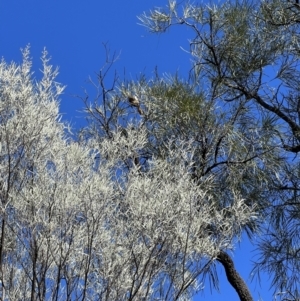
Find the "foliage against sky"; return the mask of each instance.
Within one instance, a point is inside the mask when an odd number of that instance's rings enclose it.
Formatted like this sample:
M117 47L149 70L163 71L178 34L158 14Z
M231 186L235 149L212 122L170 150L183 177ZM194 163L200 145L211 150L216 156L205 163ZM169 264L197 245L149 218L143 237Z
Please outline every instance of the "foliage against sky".
M115 49L122 49L121 59L119 63L123 61L130 78L143 71L145 66L150 66L151 72L157 64L160 71L174 71L179 68L179 72L190 69L189 56L180 50L178 46L187 45L188 30L179 29L179 34L172 35L172 30L165 36L160 35L153 38L136 25L136 15L141 15L141 11L148 11L152 3L143 6L138 2L131 5L117 0L119 11L114 4L105 7L94 4L88 8L75 1L71 6L59 7L55 4L15 4L13 0L10 4L2 4L1 15L1 40L11 42L1 49L3 55L7 61L20 57L17 50L31 42L33 57L36 61L44 45L49 49L55 64L61 65L61 74L59 80L67 85L66 96L62 96L62 112L70 111L72 116L79 115L75 110L82 106L73 97L70 103L69 94L81 94L80 88L85 77L98 69L103 61L104 55L100 50L102 42L117 37L112 44ZM240 55L233 58L227 70L233 71L232 76L239 75L241 79L249 80L243 71L247 61L244 57L252 54L253 47L253 31L249 36L249 45L234 39L227 41L224 50L233 52L238 51ZM168 102L164 102L164 110L169 111L171 117L170 121L171 125L178 122L177 114L192 112L187 96L186 102L178 103L178 107L171 106ZM159 102L152 102L142 95L143 90L137 88L136 92L141 98L145 107L155 111L157 122L160 117ZM236 20L234 13L229 18L234 26L230 30L240 30L240 36L248 31L241 21L241 26L234 27ZM273 42L265 45L267 50L272 50L272 44L279 48L283 35L278 34ZM224 83L229 87L226 91L227 96L236 96L234 82L228 81ZM157 93L163 93L164 88L157 84L155 89L148 90L153 99L157 98ZM239 20L245 20L250 10L238 10ZM168 99L176 98L176 86L171 93L166 92L164 96ZM274 15L276 23L276 16L280 16L281 3L275 1L273 5L277 5L278 9ZM258 74L254 72L248 83L254 85ZM254 54L252 63L257 65L266 62L258 60ZM263 46L261 36L256 43L258 49ZM157 139L163 139L167 133L159 132ZM285 144L292 143L294 140L283 137ZM10 18L9 10L14 11L15 19ZM192 48L193 53L197 55L200 49ZM288 72L283 73L286 79L291 79ZM264 51L262 58L268 56L268 51ZM294 8L288 11L290 15L294 13ZM183 115L182 125L187 124ZM178 128L170 128L177 134ZM120 99L126 95L121 95L117 101L124 101ZM264 91L271 93L268 86ZM222 118L218 125L223 127ZM267 38L273 39L271 33ZM287 20L285 16L280 22ZM131 24L128 28L123 24ZM296 84L289 80L288 84ZM290 101L294 99L291 93ZM226 126L223 130L228 133ZM164 53L166 57L159 57ZM215 142L211 139L211 146ZM126 7L127 14L123 13ZM168 17L164 21L169 22ZM239 48L242 43L243 49ZM153 3L152 7L158 4ZM86 27L81 24L86 23ZM192 116L198 118L202 116ZM165 51L157 51L161 49Z

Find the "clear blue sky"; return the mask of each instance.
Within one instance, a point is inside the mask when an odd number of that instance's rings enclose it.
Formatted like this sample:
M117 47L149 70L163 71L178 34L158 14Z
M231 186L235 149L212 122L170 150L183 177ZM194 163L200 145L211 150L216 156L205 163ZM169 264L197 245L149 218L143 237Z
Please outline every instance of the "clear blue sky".
M157 65L160 74L178 72L182 77L186 76L190 66L190 56L180 48L188 49L188 39L192 37L187 29L178 27L163 35L155 35L148 33L144 27L138 25L137 15L156 6L164 6L167 0L60 0L0 0L0 57L4 57L6 61L12 61L21 62L20 48L31 45L31 54L35 75L39 77L40 55L45 46L52 58L51 63L55 66L59 66L60 70L58 81L67 86L65 93L61 99L61 111L64 115L64 119L70 121L75 126L83 125L78 112L83 106L82 102L71 95L83 95L83 88L88 88L87 80L89 76L95 79L95 75L105 61L105 52L102 44L107 42L112 52L120 53L120 58L115 66L121 76L126 71L127 78L134 79L143 73L150 77ZM250 286L254 299L259 301L259 292L263 300L271 300L268 281L263 281L261 288L256 282L250 283L249 276L251 266L252 246L246 242L241 248L237 246L237 250L234 255L235 266ZM209 285L205 288L205 293L195 297L195 300L218 301L239 301L238 297L227 281L223 269L220 269L221 289L220 293L210 293Z

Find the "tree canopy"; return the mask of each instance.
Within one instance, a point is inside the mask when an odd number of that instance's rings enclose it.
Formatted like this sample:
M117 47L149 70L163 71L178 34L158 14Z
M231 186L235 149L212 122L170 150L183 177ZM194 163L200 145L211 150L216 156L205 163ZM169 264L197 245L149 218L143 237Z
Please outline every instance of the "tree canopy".
M260 257L257 261L254 270L258 272L265 271L271 275L273 287L280 293L284 292L284 297L294 301L299 298L299 189L299 108L299 5L297 1L226 1L220 4L200 5L187 2L180 7L176 1L169 1L167 7L153 10L140 16L140 21L152 32L164 32L174 25L185 26L191 30L191 37L188 51L193 59L190 75L190 79L197 87L202 86L209 97L213 97L219 101L221 109L225 111L227 106L240 106L249 112L249 118L243 118L244 127L248 127L248 132L253 131L255 142L267 141L267 149L265 144L261 144L261 152L268 151L267 157L274 152L278 152L276 163L282 159L281 163L272 167L270 177L266 180L265 193L259 192L260 185L255 184L257 176L253 174L251 178L253 190L259 193L254 199L259 208L263 207L265 222L260 236L261 240L258 246ZM264 202L260 202L263 195Z
M300 16L298 4L290 1L229 1L214 5L168 2L167 6L142 14L138 19L152 32L161 34L175 25L189 27L192 35L188 50L193 60L190 72L184 79L177 75L121 81L116 75L107 87L107 79L114 62L113 56L98 73L95 98L86 94L82 98L88 125L74 134L67 123L61 121L59 99L64 87L56 82L57 70L50 65L46 50L42 53L43 77L39 82L32 75L28 47L23 50L23 64L7 63L2 59L0 66L0 196L1 200L0 265L0 300L190 300L196 292L202 290L206 277L217 287L216 265L220 263L225 269L227 278L242 300L252 300L251 293L236 269L230 253L245 232L257 245L258 258L254 265L255 274L265 271L271 276L275 296L288 300L299 300L299 155L300 150L298 45Z
M3 300L135 300L152 299L176 300L190 297L202 287L197 277L202 273L207 273L221 250L230 249L244 226L256 220L255 206L246 203L238 189L229 181L225 193L230 196L222 209L219 204L219 197L216 191L218 176L208 172L193 177L198 142L191 137L167 136L161 142L153 129L158 121L145 118L146 122L128 118L130 107L126 109L128 91L114 90L103 94L103 106L87 107L92 120L89 126L82 131L76 139L72 139L68 125L61 122L58 107L58 98L64 88L55 82L56 71L48 64L47 53L43 53L43 79L38 83L31 77L29 51L27 47L23 52L23 63L19 65L2 62L0 66L1 94L1 244L0 252L1 265L1 295Z

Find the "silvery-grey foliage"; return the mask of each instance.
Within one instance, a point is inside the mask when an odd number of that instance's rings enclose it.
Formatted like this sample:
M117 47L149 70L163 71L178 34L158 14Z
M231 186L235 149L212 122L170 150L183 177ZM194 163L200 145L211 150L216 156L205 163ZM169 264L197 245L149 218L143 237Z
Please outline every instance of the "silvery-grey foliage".
M1 202L0 287L2 300L189 300L194 292L203 287L197 280L198 275L207 271L221 250L231 249L241 234L243 227L257 218L255 205L246 202L239 188L233 184L226 189L231 196L226 208L220 209L215 191L218 175L213 173L199 173L197 182L191 177L197 145L192 137L188 139L169 138L164 141L161 151L148 152L154 147L149 145L150 125L141 120L123 126L116 124L111 128L107 126L102 137L96 135L95 127L85 130L90 134L75 142L68 133L68 126L59 119L59 97L64 88L55 82L57 71L52 69L45 50L42 57L43 67L43 78L37 82L32 76L28 47L23 52L23 63L19 65L2 60L0 67L0 191ZM113 94L110 100L119 106L119 95ZM105 120L105 112L99 108L97 113ZM161 140L158 132L157 141Z

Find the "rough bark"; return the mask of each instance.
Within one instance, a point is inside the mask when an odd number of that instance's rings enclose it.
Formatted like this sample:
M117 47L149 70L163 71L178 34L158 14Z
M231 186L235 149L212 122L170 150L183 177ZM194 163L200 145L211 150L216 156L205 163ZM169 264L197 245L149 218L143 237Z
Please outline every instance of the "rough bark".
M253 299L248 288L246 284L237 271L234 266L234 263L228 254L222 251L218 254L217 260L223 265L223 266L225 270L227 278L229 282L238 294L241 301L253 301Z

